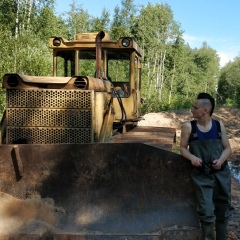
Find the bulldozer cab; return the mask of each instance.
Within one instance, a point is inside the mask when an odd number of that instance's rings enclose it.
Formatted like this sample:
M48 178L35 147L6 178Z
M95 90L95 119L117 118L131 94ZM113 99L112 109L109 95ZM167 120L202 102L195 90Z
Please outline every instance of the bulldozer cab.
M6 109L1 122L0 167L0 239L76 239L91 240L154 239L182 239L187 240L200 239L199 225L196 211L195 196L190 177L191 164L179 155L171 151L175 130L168 128L134 128L123 138L124 132L114 135L114 131L126 124L134 125L140 119L141 98L140 94L141 82L141 50L132 38L125 36L113 42L106 32L78 34L75 40L67 40L61 37L50 37L50 46L53 51L53 76L32 76L17 74L5 74L1 82L6 91ZM162 147L168 145L167 150Z
M61 38L54 37L50 39L50 46L53 50L53 76L89 76L109 80L114 88L113 95L113 104L115 111L114 121L117 122L124 120L126 122L136 121L141 116L140 104L141 98L140 94L141 80L141 59L142 51L131 37L123 37L116 41L112 41L110 36L108 33L104 33L101 41L96 39L97 33L84 33L77 35L76 40L72 41L68 41ZM99 49L96 49L96 45L99 45ZM122 103L124 110L120 108Z

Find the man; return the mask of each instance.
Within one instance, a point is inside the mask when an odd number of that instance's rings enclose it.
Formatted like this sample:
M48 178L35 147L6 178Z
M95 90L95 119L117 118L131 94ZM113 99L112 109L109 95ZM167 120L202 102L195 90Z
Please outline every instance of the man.
M213 97L206 93L199 93L199 94L191 110L194 121L184 123L182 127L180 146L180 152L182 156L191 161L193 167L191 176L195 187L197 202L197 210L203 233L204 240L227 240L227 224L230 213L231 195L231 175L227 161L227 159L231 153L231 148L227 137L226 130L223 124L211 118L215 105Z

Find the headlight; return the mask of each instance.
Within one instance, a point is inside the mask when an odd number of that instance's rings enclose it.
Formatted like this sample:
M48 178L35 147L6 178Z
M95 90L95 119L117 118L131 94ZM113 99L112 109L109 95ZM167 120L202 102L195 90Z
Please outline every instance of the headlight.
M122 41L122 46L124 47L128 47L130 44L130 40L128 38L124 38Z
M7 80L7 84L11 87L17 87L19 85L19 81L16 75L12 75L10 76L9 76Z
M61 39L59 38L54 38L53 41L53 46L60 46L61 44Z

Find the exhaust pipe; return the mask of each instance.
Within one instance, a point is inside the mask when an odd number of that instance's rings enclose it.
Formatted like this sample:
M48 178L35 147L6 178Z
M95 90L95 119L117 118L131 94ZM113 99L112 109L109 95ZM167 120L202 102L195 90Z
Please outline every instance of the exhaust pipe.
M105 33L102 31L100 31L97 35L95 40L96 46L96 76L94 77L99 78L101 77L101 65L102 53L101 44L103 37L104 39Z

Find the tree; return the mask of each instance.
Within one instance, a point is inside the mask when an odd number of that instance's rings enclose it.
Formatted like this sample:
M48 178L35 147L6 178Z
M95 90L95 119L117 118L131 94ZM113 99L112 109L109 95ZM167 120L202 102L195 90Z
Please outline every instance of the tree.
M62 17L63 16L56 16L54 12L54 4L53 0L48 0L50 1L44 1L43 4L39 5L36 9L36 14L33 21L32 27L33 32L42 38L46 38L48 40L49 37L54 36L67 36L68 32L67 27Z
M216 51L208 46L206 42L205 41L200 49L195 49L194 52L194 63L196 64L197 68L196 77L199 90L213 94L215 94L215 90L217 85L217 79L219 75L219 58Z
M1 1L0 2L0 27L1 25L2 29L6 29L10 31L13 35L15 31L16 17L17 1L9 0L3 0Z
M218 95L217 99L220 104L223 104L231 106L240 107L240 57L236 57L233 61L228 63L226 66L222 68L218 84Z
M102 12L101 17L96 17L92 19L91 27L91 31L94 32L104 31L108 32L109 31L110 21L110 15L108 11L104 8Z
M136 5L133 4L133 0L122 0L121 3L121 8L117 5L114 9L114 15L113 20L111 26L111 35L113 39L118 39L123 36L127 36L132 37L132 34L131 29L134 22L135 16L138 10L136 6Z
M76 0L72 0L74 1L70 4L70 11L66 12L67 16L68 16L66 20L68 31L68 38L71 39L75 39L77 34L80 33L85 32L89 32L90 30L90 23L91 17L88 13L88 12L83 9L81 5L76 5Z
M142 8L139 15L135 21L135 27L137 27L137 31L135 31L135 37L143 50L143 57L144 67L147 67L147 77L142 81L146 81L144 85L144 90L148 104L147 108L152 109L149 104L154 98L158 99L153 101L159 104L163 104L166 98L169 102L169 91L171 91L171 83L172 85L175 78L172 72L176 70L176 65L167 66L168 58L173 51L173 46L178 47L176 43L181 37L181 32L180 27L174 20L172 11L167 4L155 4L157 5L148 4L146 8ZM166 84L169 87L167 91Z

